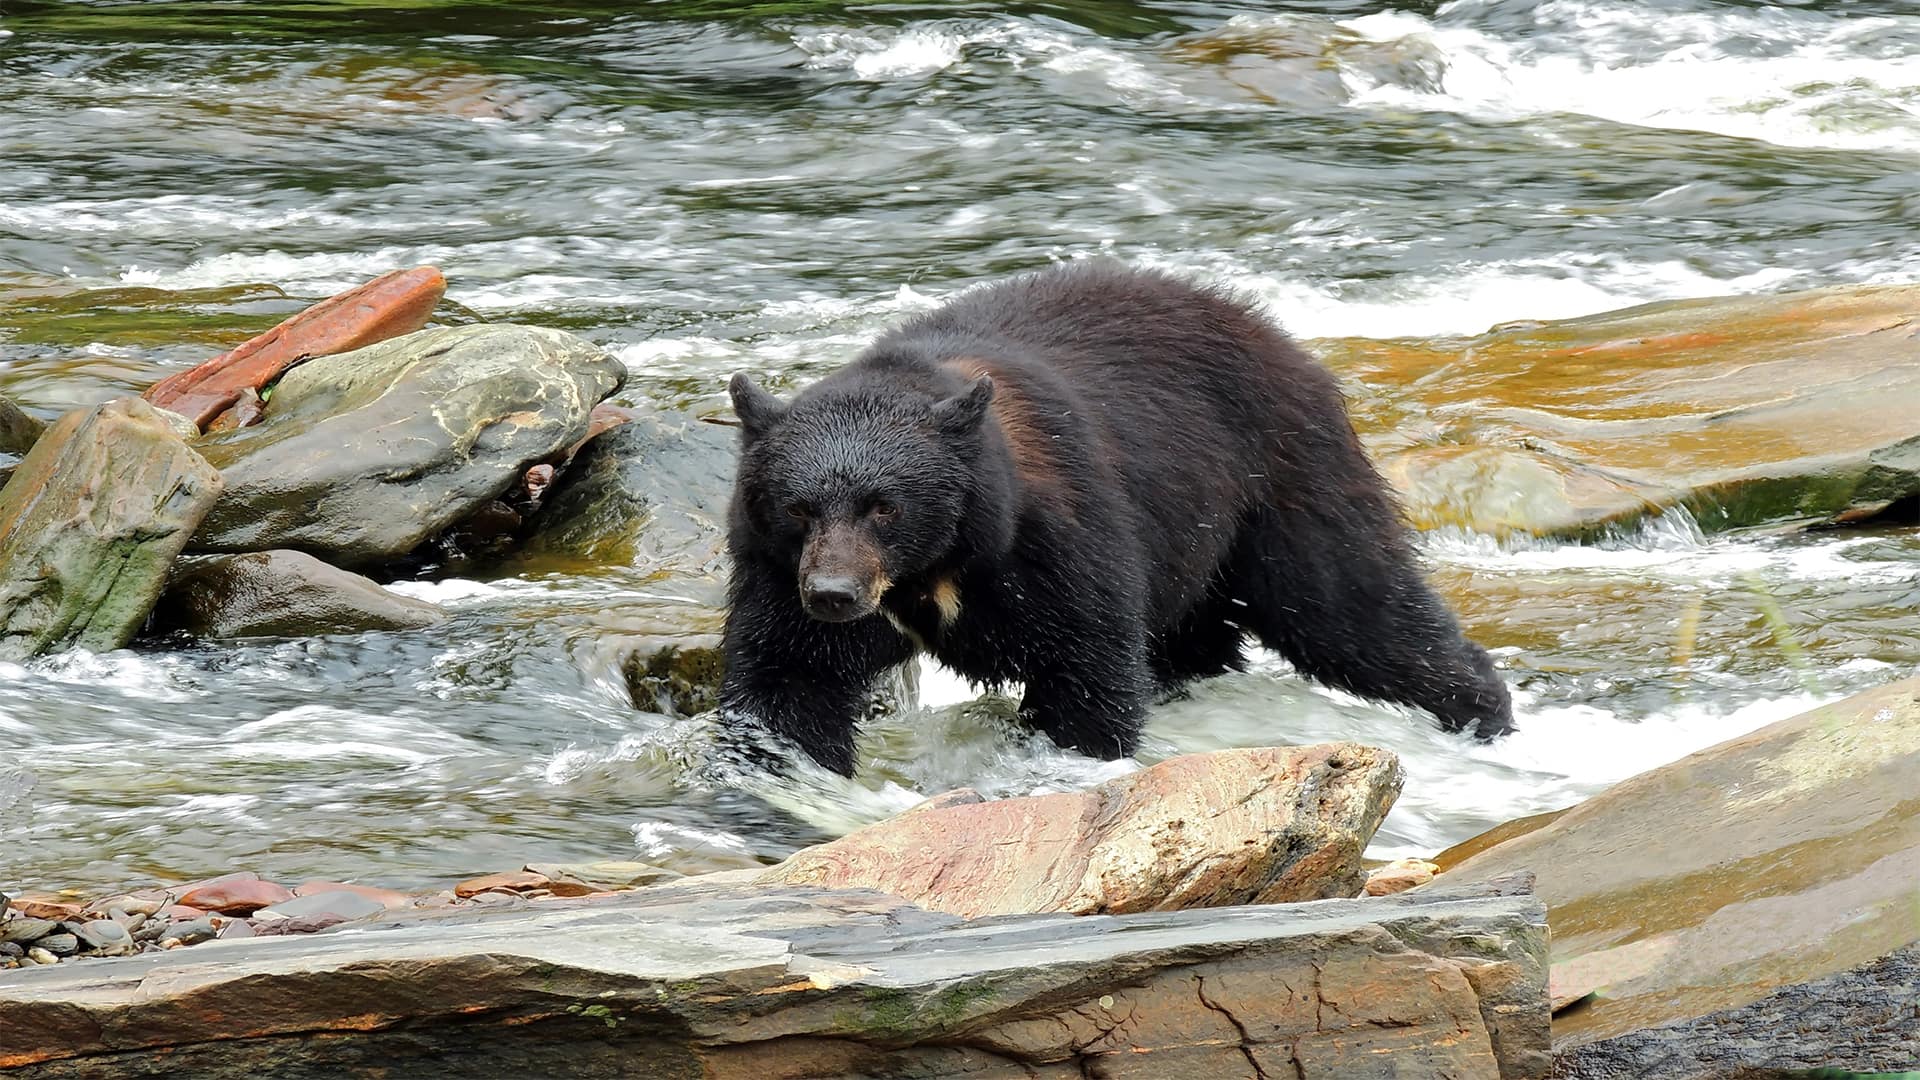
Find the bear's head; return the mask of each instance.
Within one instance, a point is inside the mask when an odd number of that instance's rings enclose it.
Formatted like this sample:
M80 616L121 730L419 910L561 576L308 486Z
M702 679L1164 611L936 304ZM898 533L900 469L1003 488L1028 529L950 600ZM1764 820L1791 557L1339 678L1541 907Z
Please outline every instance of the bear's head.
M811 618L838 623L872 615L891 586L920 576L952 557L963 542L981 486L980 462L994 383L983 374L954 395L943 397L857 380L827 380L786 403L738 373L729 388L744 435L736 489L737 509L754 535L756 546L794 572L802 607Z

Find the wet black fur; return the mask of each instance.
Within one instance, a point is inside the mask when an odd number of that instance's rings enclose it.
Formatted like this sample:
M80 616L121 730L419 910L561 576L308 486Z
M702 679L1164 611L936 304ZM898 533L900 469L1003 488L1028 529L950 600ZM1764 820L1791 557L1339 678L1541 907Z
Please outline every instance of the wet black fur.
M1024 682L1023 718L1063 746L1108 759L1133 753L1149 701L1163 688L1242 667L1243 638L1250 633L1316 679L1361 695L1430 709L1447 729L1489 737L1511 730L1509 697L1484 651L1466 640L1444 604L1423 581L1395 503L1358 444L1334 379L1246 303L1227 293L1109 262L1060 267L972 291L885 334L858 358L785 403L736 380L736 399L747 431L729 527L734 562L722 706L731 721L764 723L834 771L852 773L855 722L872 679L924 646L949 667L980 683ZM899 505L897 519L870 532L888 562L887 612L844 623L817 622L801 611L796 570L807 527L784 509L798 502L825 516L854 514L877 494ZM958 621L943 627L932 596L944 576L962 601ZM982 370L994 381L987 417L961 414Z

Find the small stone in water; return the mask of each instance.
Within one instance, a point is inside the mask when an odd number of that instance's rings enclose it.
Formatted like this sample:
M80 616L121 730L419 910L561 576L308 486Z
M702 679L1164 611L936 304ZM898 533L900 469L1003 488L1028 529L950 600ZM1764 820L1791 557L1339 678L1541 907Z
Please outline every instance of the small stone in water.
M455 888L455 895L464 898L471 898L490 891L520 892L551 887L552 882L543 875L524 871L493 874L461 882Z
M1373 870L1369 873L1364 890L1366 896L1379 896L1395 894L1427 883L1433 879L1438 868L1436 864L1420 858L1403 858Z
M35 964L42 965L51 965L59 963L59 957L45 949L37 946L26 951L26 958Z
M210 917L205 917L173 926L160 940L163 947L173 947L198 944L213 939L218 931L218 924Z
M41 937L36 943L36 948L43 949L57 956L67 956L79 951L79 938L71 933L60 932Z
M118 955L131 952L134 943L128 929L109 919L70 925L78 939L93 951L109 955Z

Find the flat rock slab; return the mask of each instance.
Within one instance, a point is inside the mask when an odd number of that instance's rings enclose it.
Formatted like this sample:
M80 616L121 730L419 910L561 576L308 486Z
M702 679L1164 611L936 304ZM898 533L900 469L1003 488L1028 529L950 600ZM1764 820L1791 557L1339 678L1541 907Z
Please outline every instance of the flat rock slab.
M755 1080L844 1076L1042 1078L1288 1077L1311 1080L1401 1076L1544 1077L1548 1066L1543 909L1533 897L1436 895L1117 916L1032 916L964 922L870 892L756 888L692 882L591 901L551 901L545 910L397 918L381 929L209 943L171 953L12 972L0 978L0 1068L34 1080L90 1076L231 1078L644 1076Z
M1118 913L1357 896L1365 885L1361 854L1401 790L1403 770L1393 753L1351 742L1305 747L1236 749L1176 757L1085 791L986 801L971 791L951 792L837 840L805 849L763 875L763 882L880 889L931 909L969 916L1034 912Z
M151 628L155 633L182 632L202 638L292 637L420 628L445 620L446 612L436 605L390 592L368 578L333 566L303 552L280 550L232 555L203 556L178 560L162 597L155 606Z
M291 369L276 385L261 424L205 436L198 448L223 474L229 490L208 516L193 544L196 551L229 552L288 548L303 550L348 567L399 557L504 493L533 465L559 458L585 435L592 407L621 384L625 369L596 346L564 332L534 327L477 325L427 330Z
M1725 1077L1803 1076L1911 1076L1920 1064L1920 944L1835 975L1782 989L1746 1006L1568 1048L1555 1056L1554 1076L1574 1080L1714 1080Z
M1920 679L1909 678L1788 719L1625 781L1535 830L1487 848L1436 878L1435 886L1453 886L1531 869L1552 916L1555 992L1565 998L1594 997L1555 1016L1555 1034L1563 1048L1749 1005L1784 986L1817 980L1870 962L1920 939ZM1839 1054L1852 1036L1842 1028L1826 1032L1827 1047ZM1802 1051L1817 1053L1810 1036L1803 1036Z
M387 274L314 305L226 353L153 385L142 395L150 402L185 416L202 430L249 393L257 395L290 367L307 358L347 352L424 328L447 285L438 268L421 267Z
M1787 295L1664 302L1572 320L1504 326L1477 337L1428 340L1337 339L1313 343L1331 365L1368 388L1354 400L1355 421L1419 527L1452 525L1497 534L1589 536L1680 505L1709 530L1782 522L1820 522L1871 514L1920 488L1920 285L1828 289Z
M163 587L172 562L222 492L221 478L207 462L187 446L162 413L138 399L123 399L67 414L40 438L0 491L0 659L17 660L50 651L79 647L103 652L126 644L143 623Z

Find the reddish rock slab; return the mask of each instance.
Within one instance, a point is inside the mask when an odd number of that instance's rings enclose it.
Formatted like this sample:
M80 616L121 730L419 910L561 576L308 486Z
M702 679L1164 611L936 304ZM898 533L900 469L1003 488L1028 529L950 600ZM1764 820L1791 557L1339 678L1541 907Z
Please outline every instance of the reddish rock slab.
M194 888L184 893L179 900L184 905L228 915L248 915L261 908L293 899L294 893L282 885L255 879L218 880Z
M322 879L314 879L297 884L293 890L294 895L303 897L320 893L339 891L349 892L381 902L388 909L399 909L412 906L414 898L410 894L390 889L329 881Z
M84 917L84 904L41 897L22 896L9 899L8 910L33 918L60 920L78 920Z
M422 329L446 290L445 278L436 267L420 267L388 273L308 308L227 353L156 383L142 395L152 404L186 416L204 431L249 390L259 392L295 363L305 358L347 352Z
M524 871L490 874L461 882L455 888L455 895L462 898L470 898L482 893L500 891L517 893L538 890L550 890L554 883L544 875Z

